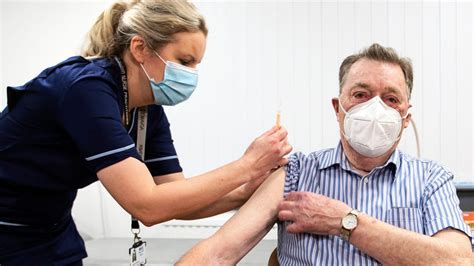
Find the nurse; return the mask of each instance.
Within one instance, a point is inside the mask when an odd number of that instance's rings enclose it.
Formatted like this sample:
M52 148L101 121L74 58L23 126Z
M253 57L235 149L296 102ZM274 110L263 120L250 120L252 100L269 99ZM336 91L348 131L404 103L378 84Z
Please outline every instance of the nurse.
M127 212L147 226L173 219L193 219L214 215L240 206L274 168L287 162L283 156L291 151L285 128L274 127L256 139L239 159L212 171L188 179L184 178L173 143L167 118L162 105L175 105L187 99L196 88L198 77L196 67L201 61L205 50L207 30L203 16L187 1L144 0L128 2L117 2L101 14L92 28L82 56L72 57L45 70L24 85L7 89L8 106L0 115L0 265L81 265L83 258L87 256L83 242L71 217L71 209L78 189L99 180L113 197Z

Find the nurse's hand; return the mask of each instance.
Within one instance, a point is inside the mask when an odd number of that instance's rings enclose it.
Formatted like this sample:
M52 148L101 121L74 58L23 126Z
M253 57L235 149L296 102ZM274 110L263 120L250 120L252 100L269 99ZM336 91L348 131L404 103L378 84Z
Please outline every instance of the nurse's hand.
M251 179L256 179L267 175L271 170L287 164L288 160L284 156L291 152L292 148L288 141L287 137L288 133L285 128L281 127L275 126L253 141L240 160L247 165Z

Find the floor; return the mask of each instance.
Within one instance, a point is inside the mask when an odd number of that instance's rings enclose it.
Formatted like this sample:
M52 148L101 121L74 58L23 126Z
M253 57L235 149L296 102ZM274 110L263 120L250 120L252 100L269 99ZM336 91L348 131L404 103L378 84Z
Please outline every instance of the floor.
M86 246L89 257L83 261L85 266L96 266L129 265L128 247L130 247L132 240L123 238L109 238L107 239L96 239L86 241ZM172 265L188 250L200 240L194 239L146 239L147 243L146 253L149 266L153 265L157 266ZM245 257L237 265L246 266L267 265L268 259L271 253L277 244L275 240L263 240Z

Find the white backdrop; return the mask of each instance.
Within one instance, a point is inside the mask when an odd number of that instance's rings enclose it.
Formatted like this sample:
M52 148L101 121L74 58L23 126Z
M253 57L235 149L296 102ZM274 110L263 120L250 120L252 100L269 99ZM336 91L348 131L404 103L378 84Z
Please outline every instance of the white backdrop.
M474 181L473 100L473 4L465 1L270 1L199 1L195 3L205 16L210 30L206 55L200 67L200 85L189 101L167 110L177 150L186 175L193 176L238 158L254 138L273 125L280 100L282 104L282 122L290 132L290 139L295 151L307 152L336 145L339 137L336 120L329 100L338 93L338 67L345 57L375 42L395 48L402 55L413 59L415 78L411 111L417 124L421 141L421 156L441 162L454 172L458 181ZM23 84L45 68L78 53L85 35L95 19L112 1L0 1L0 108L6 105L5 86ZM116 237L129 236L129 217L98 183L80 191L74 210L74 215L81 231L94 237ZM145 235L156 237L201 237L212 231L230 215L224 215L199 221L185 222L174 221L145 230ZM410 126L402 139L401 148L416 155L414 134Z

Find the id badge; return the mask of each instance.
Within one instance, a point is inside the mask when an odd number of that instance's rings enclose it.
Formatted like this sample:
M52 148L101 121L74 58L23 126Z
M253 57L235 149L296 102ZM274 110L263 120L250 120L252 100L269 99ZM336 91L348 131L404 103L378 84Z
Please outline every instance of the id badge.
M140 240L133 244L131 248L129 248L130 261L130 265L133 266L138 266L145 265L146 263L146 242Z

